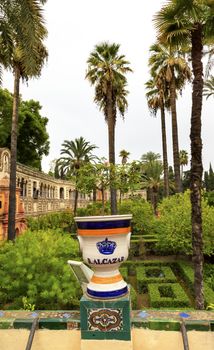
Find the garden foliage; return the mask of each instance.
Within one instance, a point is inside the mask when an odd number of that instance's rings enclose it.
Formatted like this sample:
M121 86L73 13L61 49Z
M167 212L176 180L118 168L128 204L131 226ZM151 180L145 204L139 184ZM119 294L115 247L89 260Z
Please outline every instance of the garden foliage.
M16 239L14 243L6 242L1 246L0 253L0 308L18 309L23 308L23 299L27 303L34 306L35 309L65 309L76 308L79 304L79 298L81 294L80 288L67 263L67 259L78 259L79 250L78 243L60 230L52 231L27 232Z
M176 265L177 272L178 272L181 278L182 278L190 292L193 296L194 298L194 272L192 267L190 264L183 262L178 262ZM214 302L214 291L205 280L204 283L204 298L206 306Z
M190 307L190 302L185 292L180 285L181 284L175 283L152 283L148 285L148 290L149 294L150 306L156 308L173 308Z
M135 234L149 234L153 232L154 230L155 221L153 213L153 210L151 206L148 202L143 199L139 198L132 198L134 199L124 200L119 207L119 214L131 214L133 215L132 222L132 233Z
M152 283L173 283L177 282L176 276L174 274L172 270L169 266L158 266L158 263L157 265L151 266L142 265L142 266L136 268L137 283L139 292L147 292L148 288L148 285Z
M29 230L34 231L52 229L63 229L71 232L76 229L75 226L74 220L71 211L61 211L63 212L51 213L47 214L36 217L28 217L27 220L27 225L29 229Z
M185 254L190 255L192 254L191 219L190 191L187 191L183 194L178 194L164 199L159 208L160 218L156 222L156 230L158 233L158 241L156 245L158 252L166 254ZM203 231L203 239L204 245L203 250L205 255L210 255L214 254L214 247L213 243L214 239L214 207L210 207L205 200L202 200Z

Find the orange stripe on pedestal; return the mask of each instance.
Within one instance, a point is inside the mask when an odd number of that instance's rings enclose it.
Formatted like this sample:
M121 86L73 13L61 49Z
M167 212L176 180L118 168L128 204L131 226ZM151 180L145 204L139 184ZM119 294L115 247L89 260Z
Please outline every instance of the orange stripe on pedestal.
M101 277L93 276L90 282L92 282L98 284L109 284L118 282L124 279L122 277L119 273L118 275L117 275L110 277Z
M92 230L84 229L78 229L78 235L85 236L106 236L114 234L126 234L130 232L130 227L126 227L124 228L103 229L95 229L97 230L90 229Z

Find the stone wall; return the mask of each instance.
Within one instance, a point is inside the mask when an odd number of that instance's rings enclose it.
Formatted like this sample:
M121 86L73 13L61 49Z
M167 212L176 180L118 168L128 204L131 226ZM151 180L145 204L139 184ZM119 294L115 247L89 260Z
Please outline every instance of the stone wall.
M52 212L73 208L74 198L74 186L70 181L60 180L46 174L28 166L18 163L17 164L17 186L20 190L20 197L24 206L25 215L35 216ZM0 185L2 180L6 178L9 179L10 157L10 151L3 147L0 151ZM78 207L82 207L90 202L90 197L83 194L79 194Z

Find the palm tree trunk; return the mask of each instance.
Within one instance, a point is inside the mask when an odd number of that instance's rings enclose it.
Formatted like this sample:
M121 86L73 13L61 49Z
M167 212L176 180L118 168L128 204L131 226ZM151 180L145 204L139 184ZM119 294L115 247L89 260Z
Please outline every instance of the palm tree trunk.
M196 24L195 28L192 32L191 41L192 39L192 51L191 53L194 78L193 82L192 103L191 128L190 138L191 140L191 164L190 183L191 195L192 217L192 239L193 255L194 271L195 303L197 309L204 309L203 286L203 253L202 224L201 197L202 173L203 173L202 158L201 122L202 99L203 83L203 75L202 52L203 48L202 43L202 29L201 24Z
M79 193L77 189L75 189L75 193L74 204L74 216L76 216L77 208L78 201L78 197Z
M102 215L104 215L105 211L104 212L105 206L105 201L104 194L105 196L104 192L104 188L102 187L101 191L102 201Z
M107 95L107 109L108 129L108 133L109 153L109 163L113 165L115 165L115 127L114 110L112 93L112 89L110 85L108 88ZM115 189L113 184L114 176L114 169L110 168L110 194L111 210L111 214L113 215L117 214L117 206L116 189Z
M172 120L172 131L173 151L174 172L175 174L175 188L176 192L181 192L182 190L181 182L180 177L180 167L179 152L178 133L177 122L176 101L176 96L175 81L174 70L172 73L172 78L170 84L170 104Z
M164 177L164 194L167 198L169 195L169 182L168 169L168 165L167 146L166 133L165 116L164 103L162 99L161 106L161 123L162 137L162 141L163 159Z
M19 98L20 76L20 71L18 66L15 66L14 71L14 83L13 106L12 118L11 133L11 152L10 171L10 175L9 198L9 202L8 225L8 240L15 240L15 229L16 207L16 173L17 151L17 144L18 122L18 118Z

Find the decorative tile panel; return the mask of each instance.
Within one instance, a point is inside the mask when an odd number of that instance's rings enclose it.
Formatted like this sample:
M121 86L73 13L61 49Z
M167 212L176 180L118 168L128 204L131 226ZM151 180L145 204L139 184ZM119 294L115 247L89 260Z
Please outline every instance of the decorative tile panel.
M100 309L88 309L88 330L97 331L107 332L112 331L119 331L123 330L123 322L122 309L110 309L102 308Z

